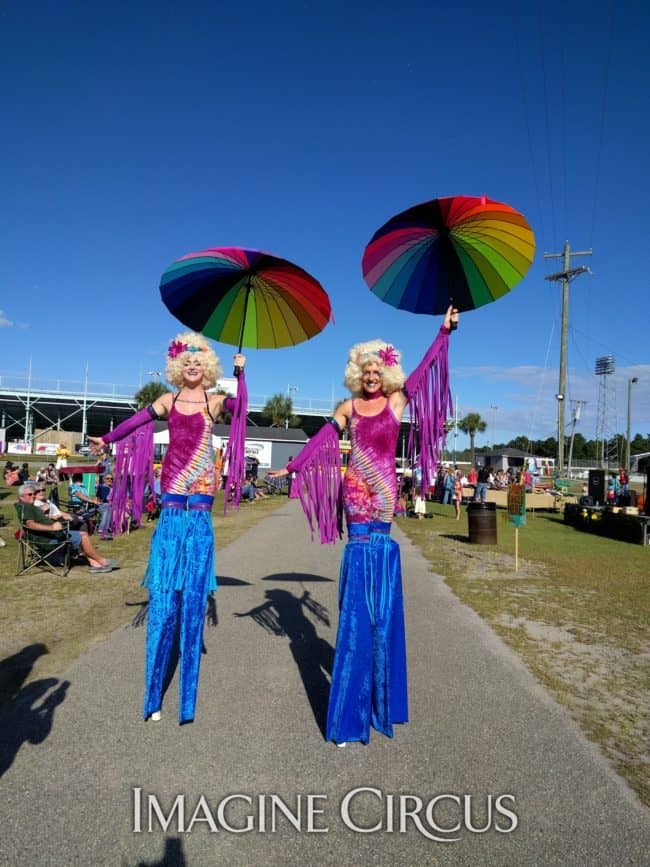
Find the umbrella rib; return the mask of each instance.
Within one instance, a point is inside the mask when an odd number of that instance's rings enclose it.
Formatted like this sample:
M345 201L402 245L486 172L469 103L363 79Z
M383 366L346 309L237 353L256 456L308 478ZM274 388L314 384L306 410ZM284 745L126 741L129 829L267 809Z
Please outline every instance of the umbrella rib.
M485 233L476 231L468 234L459 232L455 233L457 242L466 244L476 251L477 247L472 242L477 239L482 242L504 261L511 268L523 277L532 265L532 258L528 259L526 254L515 248L505 240L498 238L499 243L514 253L517 257L522 259L528 263L524 271L522 271L508 258L493 246L494 237Z
M289 300L291 298L298 303L298 299L293 299L293 296L284 294L281 285L275 283L266 277L265 282L268 288L267 290L272 297L278 297L277 306L280 314L285 324L286 330L292 340L291 345L296 345L303 340L294 341L292 330L289 322L284 313L284 306L290 310L303 333L307 337L302 339L309 338L309 333L307 329L302 323L299 316L294 310ZM296 292L301 296L305 296L305 293L301 291L299 287L293 287Z
M266 312L266 321L268 322L274 347L278 345L276 332L267 296L268 296L267 281L260 275L259 303L263 305Z
M275 302L277 311L285 326L286 332L291 340L291 345L296 345L292 333L289 323L285 315L282 304L283 298L280 290L275 288L274 283L266 278L264 280L265 287L264 290L273 300ZM271 329L275 339L275 333L276 333L271 320ZM285 302L288 307L288 302Z
M425 253L422 248L430 248L433 246L431 238L427 237L415 243L396 260L392 263L390 267L397 265L397 270L391 282L391 286L394 285L405 270L412 264L412 260L417 256L421 256Z

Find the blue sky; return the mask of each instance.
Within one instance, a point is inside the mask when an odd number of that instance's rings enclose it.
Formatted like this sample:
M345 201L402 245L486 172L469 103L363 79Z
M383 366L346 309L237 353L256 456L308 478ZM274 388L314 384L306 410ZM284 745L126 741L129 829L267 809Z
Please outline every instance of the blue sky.
M476 410L491 425L478 443L525 433L536 438L554 435L560 322L559 286L543 279L561 264L543 259L543 252L559 252L566 237L575 251L593 248L593 256L571 262L593 269L571 285L568 398L588 401L578 429L590 439L595 433L598 382L593 374L595 356L613 354L618 364L609 404L616 429L624 430L628 379L635 375L632 431L650 432L650 368L647 258L650 77L645 59L650 13L642 2L608 3L350 2L159 2L4 3L0 12L0 91L5 121L0 150L0 375L26 373L30 362L35 379L82 380L87 361L89 380L137 385L153 369L162 369L168 340L182 328L161 304L158 286L163 269L183 254L210 246L240 245L267 250L294 261L318 278L330 295L336 322L307 344L279 351L249 351L249 391L263 396L297 386L296 401L343 396L342 376L347 348L356 341L380 336L402 348L408 370L417 363L440 321L395 310L371 295L360 274L363 249L375 230L397 211L439 195L487 195L522 210L537 233L537 257L526 279L501 301L464 315L451 349L452 383L461 415ZM218 346L227 372L233 348Z

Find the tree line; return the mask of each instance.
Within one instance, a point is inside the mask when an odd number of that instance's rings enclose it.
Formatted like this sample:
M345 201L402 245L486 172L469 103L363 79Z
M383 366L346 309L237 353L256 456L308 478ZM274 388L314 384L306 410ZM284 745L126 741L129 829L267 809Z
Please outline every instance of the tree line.
M294 414L292 397L278 392L268 399L262 411L262 415L273 427L298 427L302 419ZM555 436L544 439L533 439L520 435L504 443L495 443L494 450L513 448L541 457L556 457L558 444ZM470 437L469 460L474 464L476 452L493 451L489 446L475 449L475 436L486 431L487 424L478 413L469 413L457 421L458 429ZM574 460L597 460L602 443L595 439L586 439L583 434L577 432L574 436L572 456ZM139 408L145 407L167 391L167 387L159 381L146 383L134 396ZM630 450L632 455L650 451L650 433L643 435L637 432L630 442ZM625 453L626 437L622 434L616 434L608 445L621 456ZM453 430L456 421L450 419L445 426L448 432Z

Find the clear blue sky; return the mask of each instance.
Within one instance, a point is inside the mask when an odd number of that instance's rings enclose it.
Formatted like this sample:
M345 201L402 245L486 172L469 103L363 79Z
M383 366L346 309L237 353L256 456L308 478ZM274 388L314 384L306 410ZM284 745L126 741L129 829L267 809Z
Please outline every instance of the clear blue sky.
M25 373L31 360L34 377L82 380L87 360L90 380L136 384L150 369L162 369L166 345L181 327L161 304L158 288L161 273L176 257L210 246L240 245L268 250L296 262L317 277L329 293L337 322L307 344L286 350L249 352L248 387L255 396L298 387L297 399L343 397L342 375L348 345L379 335L403 349L406 368L413 368L439 325L437 320L397 311L372 296L361 277L361 255L372 233L395 212L438 195L487 195L523 211L537 233L537 256L527 278L503 300L465 315L452 346L452 382L461 415L475 410L496 427L497 441L522 432L539 438L554 435L559 349L559 286L543 279L561 264L543 260L544 251L559 252L566 237L576 251L593 247L593 257L573 261L594 270L572 284L568 397L588 400L579 429L588 439L594 436L597 395L594 358L605 353L617 357L615 427L625 428L627 378L635 376L632 431L650 432L650 321L648 279L650 77L646 59L650 14L645 3L542 3L328 2L36 2L3 4L0 13L0 89L4 124L0 150L0 374ZM228 373L232 348L218 346ZM478 443L493 439L490 427Z

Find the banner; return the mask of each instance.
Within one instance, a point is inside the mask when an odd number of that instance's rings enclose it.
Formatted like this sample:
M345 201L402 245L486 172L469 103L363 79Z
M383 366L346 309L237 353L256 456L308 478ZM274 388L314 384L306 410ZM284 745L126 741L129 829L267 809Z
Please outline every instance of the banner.
M7 448L7 454L31 454L31 448L30 443L22 441L9 442Z
M35 453L40 454L55 456L60 443L56 443L38 442L35 447Z

